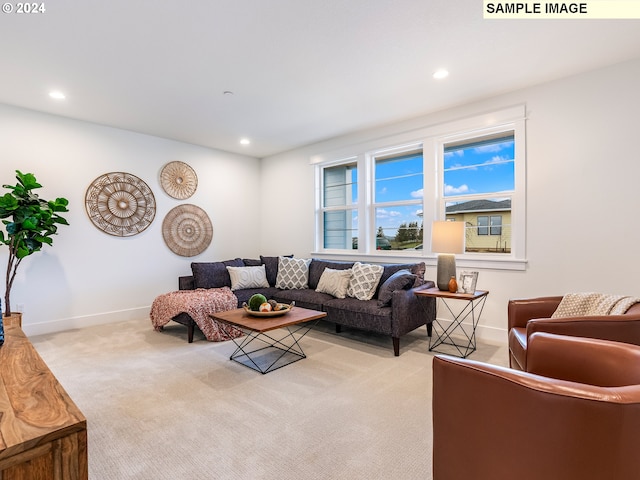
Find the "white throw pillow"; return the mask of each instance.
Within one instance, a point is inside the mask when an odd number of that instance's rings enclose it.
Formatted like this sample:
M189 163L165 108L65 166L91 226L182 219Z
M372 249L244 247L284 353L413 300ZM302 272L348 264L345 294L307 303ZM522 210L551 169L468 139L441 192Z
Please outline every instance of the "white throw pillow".
M309 265L312 259L303 259L283 257L279 257L278 270L275 287L283 289L308 289Z
M352 273L347 292L348 296L356 298L360 300L369 300L373 298L378 284L382 276L384 269L381 265L363 264L357 261L352 268Z
M231 278L231 290L245 289L250 288L267 288L270 286L267 280L265 266L261 264L260 266L238 267L227 266L226 268Z
M352 271L351 269L339 270L329 268L325 268L319 280L316 292L326 293L338 298L345 298L347 290L350 280Z

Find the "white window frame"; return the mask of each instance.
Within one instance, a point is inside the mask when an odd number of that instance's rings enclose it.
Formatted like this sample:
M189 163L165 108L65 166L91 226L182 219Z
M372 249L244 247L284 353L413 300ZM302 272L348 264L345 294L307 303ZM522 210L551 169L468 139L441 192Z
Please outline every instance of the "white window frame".
M525 105L519 105L488 113L397 134L313 156L310 162L316 166L316 230L314 255L332 257L347 257L351 259L375 261L406 261L407 257L418 257L435 266L436 255L430 250L430 225L435 220L445 220L445 203L452 198L444 198L444 145L455 141L474 138L502 132L513 132L515 144L514 157L514 191L504 194L511 198L511 253L465 253L457 256L457 264L462 267L470 267L515 270L524 270L526 266L526 158ZM374 173L374 157L382 152L386 154L395 150L414 148L418 144L422 144L424 167L423 223L425 234L423 251L379 251L375 249L375 208L373 191ZM324 235L322 221L323 168L356 160L358 171L358 250L330 250L322 248ZM464 199L473 200L474 195L466 195ZM488 198L485 193L478 198Z

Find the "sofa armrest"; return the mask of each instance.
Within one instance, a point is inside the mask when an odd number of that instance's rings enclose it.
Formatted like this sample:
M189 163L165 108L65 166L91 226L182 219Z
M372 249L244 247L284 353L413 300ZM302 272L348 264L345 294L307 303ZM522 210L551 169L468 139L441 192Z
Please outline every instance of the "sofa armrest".
M415 295L416 291L435 287L434 281L426 281L423 285L407 290L397 290L393 292L391 307L392 309L392 336L397 338L423 325L432 323L435 318L435 299Z
M527 299L513 299L508 301L508 329L510 330L514 327L518 327L525 328L529 320L536 318L548 318L555 312L563 297L561 296L554 296L550 297L542 297Z
M560 335L537 332L531 336L528 343L526 364L528 372L547 377L598 386L613 386L636 385L640 384L640 347L635 345L598 339Z
M178 281L179 279L179 290L194 290L195 288L195 284L194 277L192 276L179 276Z
M436 356L433 361L433 478L440 480L515 478L523 480L537 480L545 478L618 479L635 478L640 470L640 458L637 454L640 422L640 386L606 388L552 379L473 361Z

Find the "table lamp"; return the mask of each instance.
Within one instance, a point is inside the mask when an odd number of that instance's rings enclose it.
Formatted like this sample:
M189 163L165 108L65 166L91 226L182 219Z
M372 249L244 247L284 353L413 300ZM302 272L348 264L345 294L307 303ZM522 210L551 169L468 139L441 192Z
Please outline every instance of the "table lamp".
M436 221L432 224L431 247L431 251L439 254L437 262L437 287L442 291L447 291L449 282L451 277L456 277L455 253L464 253L465 227L465 222L449 221Z

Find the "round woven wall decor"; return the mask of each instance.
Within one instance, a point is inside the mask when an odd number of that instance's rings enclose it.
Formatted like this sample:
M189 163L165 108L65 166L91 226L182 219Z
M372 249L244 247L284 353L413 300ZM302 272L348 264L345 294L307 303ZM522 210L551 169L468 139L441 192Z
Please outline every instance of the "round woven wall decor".
M181 256L188 257L195 256L203 252L208 247L211 242L213 234L212 226L209 218L205 211L195 205L185 204L176 207L169 211L164 220L162 228L163 236L165 242L171 251Z
M185 199L191 197L196 191L198 182L196 173L188 164L178 161L174 161L166 164L162 169L160 173L160 182L162 187L167 194L176 199Z
M87 190L85 198L85 205L88 216L96 227L108 234L122 237L135 235L145 230L152 222L155 216L156 208L155 198L151 190L143 180L131 174L120 172L112 172L100 176L93 181Z

